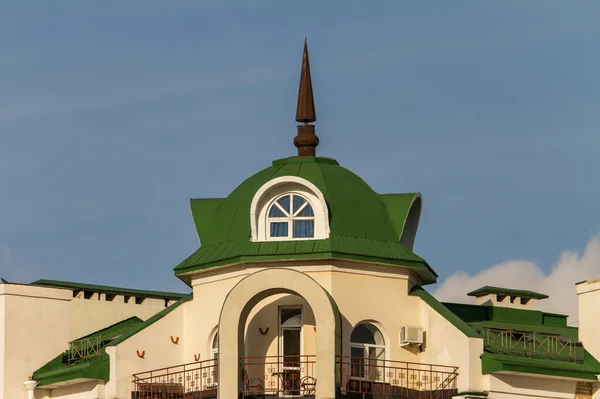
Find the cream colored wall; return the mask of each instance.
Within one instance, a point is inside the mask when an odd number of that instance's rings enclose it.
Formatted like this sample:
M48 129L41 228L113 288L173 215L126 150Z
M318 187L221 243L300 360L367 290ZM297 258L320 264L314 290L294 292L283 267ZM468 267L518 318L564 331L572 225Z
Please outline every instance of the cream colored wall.
M443 317L426 303L421 301L419 306L421 319L420 324L425 332L425 342L424 350L419 357L421 362L430 364L443 365L449 365L459 367L457 385L459 392L470 391L483 391L483 384L481 372L481 362L480 357L483 352L483 340L478 338L469 338Z
M4 399L5 381L5 345L6 341L5 332L5 295L0 295L0 399Z
M52 398L69 399L105 399L105 387L104 383L99 383L95 381L91 381L87 382L84 382L74 385L56 388L52 390L35 389L35 395L36 399L48 399ZM24 399L27 396L23 396Z
M587 350L596 358L600 360L600 340L598 337L598 321L600 318L600 306L597 305L600 303L600 280L593 280L581 283L576 286L576 290L578 297L578 317L579 339Z
M419 358L418 355L400 347L399 334L402 325L420 325L419 308L419 298L408 296L409 277L390 268L384 267L369 267L365 270L361 270L349 264L341 264L337 267L333 267L328 276L321 272L306 272L316 279L331 280L330 292L336 303L342 315L342 351L344 355L350 355L350 336L354 327L361 322L366 321L371 322L379 328L384 336L386 344L386 359L417 362Z
M573 399L575 396L577 381L566 379L562 379L546 377L528 376L504 374L495 374L489 376L489 394L490 398L499 399L510 399L526 397L552 399ZM594 398L598 396L598 382L593 383Z
M193 295L193 301L186 303L184 324L185 340L183 344L185 352L183 362L195 362L194 355L199 356L201 360L208 360L211 356L212 335L219 322L221 309L227 295L238 282L250 273L244 268L232 268L228 272L218 275L208 272L203 273L192 279Z
M23 384L34 371L62 352L67 349L70 317L69 310L69 304L72 297L71 291L67 290L14 284L0 284L0 295L4 315L0 327L4 335L4 382L0 387L0 399L15 399L27 397Z
M512 308L516 309L537 310L539 309L539 300L537 299L516 297L506 296L499 296L496 294L489 294L475 298L475 304L478 305L491 306Z
M98 299L84 299L74 298L70 305L71 319L69 335L69 340L74 340L99 330L105 328L130 317L136 316L143 320L147 319L165 308L164 304L164 300L159 300L148 298L144 301L144 304L127 303L120 301L105 301Z
M132 374L189 362L184 357L185 341L189 338L184 335L184 314L186 314L186 308L190 302L181 305L156 322L114 347L108 347L107 352L111 359L111 378L106 388L107 398L109 399L130 397L132 388ZM171 337L175 340L179 337L177 345L172 342ZM144 355L144 359L138 356L138 352Z

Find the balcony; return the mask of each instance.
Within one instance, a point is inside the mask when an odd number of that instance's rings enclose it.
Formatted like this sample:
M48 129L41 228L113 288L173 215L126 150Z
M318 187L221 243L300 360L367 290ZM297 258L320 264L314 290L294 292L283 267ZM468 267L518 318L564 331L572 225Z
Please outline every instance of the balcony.
M564 361L578 363L582 363L584 359L584 349L582 344L571 338L556 335L530 332L523 332L490 328L484 327L481 332L484 338L484 344L486 349L492 352L524 357L531 358L539 358L549 360Z
M456 387L458 372L458 367L392 361L375 360L343 356L337 360L337 369L340 374L339 398L354 399L376 398L387 399L413 398L426 399L450 399L457 391ZM318 382L315 376L316 364L314 355L280 357L276 356L258 357L245 357L240 359L241 384L240 398L264 399L285 397L306 398L314 398L318 387ZM218 390L217 360L208 360L140 373L133 376L132 399L207 399L216 398Z
M132 399L185 399L216 398L217 394L218 379L217 360L207 360L198 362L191 363L134 374L132 382Z
M341 374L341 385L340 390L347 399L362 399L366 397L375 398L405 398L450 399L452 395L457 393L457 386L458 368L456 367L417 363L370 359L342 356L339 362Z

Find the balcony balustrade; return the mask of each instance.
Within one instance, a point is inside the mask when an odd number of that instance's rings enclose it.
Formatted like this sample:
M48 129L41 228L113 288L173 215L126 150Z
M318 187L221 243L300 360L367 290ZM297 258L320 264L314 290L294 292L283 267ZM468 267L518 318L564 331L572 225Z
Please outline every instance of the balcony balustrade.
M427 399L450 399L457 391L458 367L360 358L344 356L338 359L337 364L340 381L338 392L346 399L363 399L367 398L396 399L412 398ZM316 378L316 359L314 355L288 356L246 357L240 358L241 382L240 398L264 399L286 397L313 398L318 388L318 382ZM217 360L208 360L134 374L133 379L132 399L207 399L216 398L218 390Z

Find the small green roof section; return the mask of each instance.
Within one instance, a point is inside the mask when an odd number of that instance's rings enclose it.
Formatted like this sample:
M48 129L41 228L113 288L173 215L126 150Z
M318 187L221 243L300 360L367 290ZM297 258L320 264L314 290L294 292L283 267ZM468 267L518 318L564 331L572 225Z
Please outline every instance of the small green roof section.
M363 261L379 262L422 269L424 283L434 283L437 276L425 261L400 241L408 213L416 194L401 196L380 196L357 175L339 165L334 159L321 157L292 157L274 161L271 166L251 176L241 184L225 199L192 199L191 204L192 214L201 243L201 247L176 267L174 272L189 284L189 278L182 275L190 272L238 262L327 258L359 259ZM271 180L283 176L299 177L313 183L323 195L328 206L330 234L328 239L267 242L252 242L250 211L252 201L257 191Z
M38 383L38 387L51 387L68 384L77 380L100 380L109 381L109 358L104 349L108 343L143 322L138 317L132 317L80 338L71 342L69 350L61 354L34 372L33 377Z
M520 297L535 299L545 299L549 297L547 295L531 291L526 290L522 290L512 289L490 286L486 286L470 292L466 295L478 297L491 294Z
M157 313L148 319L143 322L136 325L126 331L125 332L109 342L106 346L115 346L126 340L160 320L184 303L189 301L193 299L193 294L188 294L170 306Z
M157 291L144 290L124 288L72 282L61 281L44 279L40 279L31 283L31 285L68 289L82 291L91 291L109 294L124 295L136 296L161 299L178 300L187 296L189 294L180 293Z
M39 387L51 388L56 386L65 385L83 380L101 380L108 381L110 373L109 362L109 357L104 348L110 346L115 346L130 338L163 318L184 303L192 299L192 294L187 294L173 304L144 321L136 317L131 317L106 328L102 329L71 342L69 350L61 354L33 373L33 378L37 381Z
M487 374L497 372L515 372L593 380L600 374L600 364L592 355L587 352L578 339L578 328L567 326L567 316L535 310L453 303L442 303L446 308L476 331L484 340L484 352L482 356L482 373Z

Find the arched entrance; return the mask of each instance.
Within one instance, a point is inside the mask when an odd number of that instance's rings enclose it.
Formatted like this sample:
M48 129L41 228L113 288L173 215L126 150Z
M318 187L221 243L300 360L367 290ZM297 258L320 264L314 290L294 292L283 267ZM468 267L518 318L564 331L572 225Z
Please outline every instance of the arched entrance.
M314 313L316 324L316 399L333 399L339 383L339 376L336 370L336 359L341 353L341 319L336 304L324 288L306 274L291 269L273 268L257 272L241 280L229 293L222 307L219 324L219 392L219 399L236 399L241 391L242 377L238 359L245 355L244 330L248 316L253 307L264 298L281 293L289 293L303 297L311 307Z

